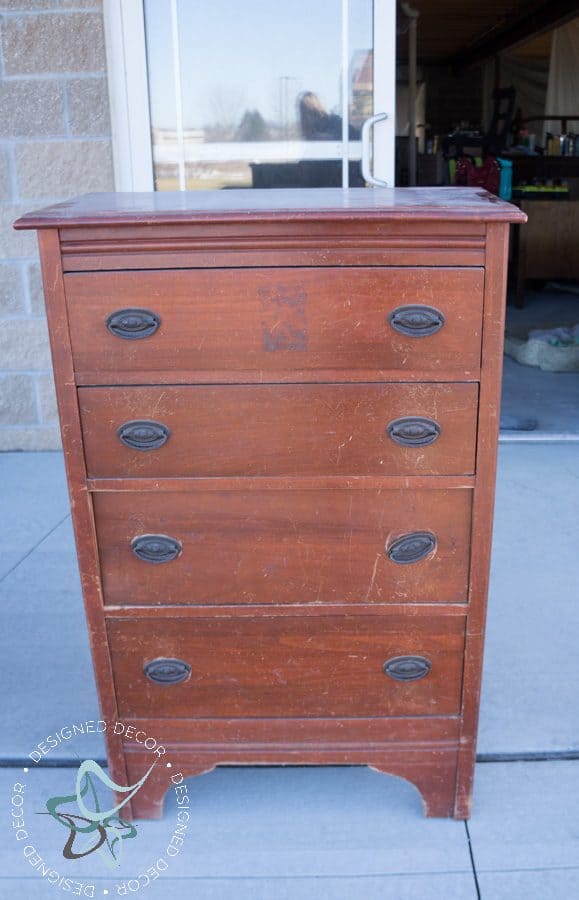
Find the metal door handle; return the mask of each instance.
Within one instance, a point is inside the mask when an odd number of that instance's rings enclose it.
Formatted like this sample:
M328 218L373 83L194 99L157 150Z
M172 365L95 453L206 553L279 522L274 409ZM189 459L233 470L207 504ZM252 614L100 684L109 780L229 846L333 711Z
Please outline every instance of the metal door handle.
M362 126L361 135L362 150L361 165L362 176L366 182L374 186L384 187L388 186L387 182L375 178L372 172L370 160L371 159L370 144L370 133L375 124L388 118L388 113L380 113L365 120Z

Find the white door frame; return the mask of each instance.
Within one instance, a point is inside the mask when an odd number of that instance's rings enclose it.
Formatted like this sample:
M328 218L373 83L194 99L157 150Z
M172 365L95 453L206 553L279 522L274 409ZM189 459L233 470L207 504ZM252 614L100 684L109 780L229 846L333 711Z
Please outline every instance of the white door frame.
M143 0L104 0L104 19L115 181L116 191L153 191L154 184ZM390 185L394 185L395 102L396 0L374 0L374 114L385 112L389 117L375 127L373 169L374 176ZM282 147L284 158L302 158L305 148L309 157L328 158L328 154L340 158L347 139L347 120L344 116L343 142L305 142L296 141ZM269 144L236 147L236 158L243 150L255 155L258 150L261 159L280 158L280 143L273 142ZM215 159L216 148L211 145L196 145L196 152ZM348 58L347 29L343 29L343 67ZM342 0L342 20L347 22L348 0ZM359 147L353 147L350 140L350 158L359 158ZM342 168L346 175L348 167L346 159ZM341 91L347 103L348 91ZM380 77L375 76L379 65ZM347 66L343 73L347 79Z

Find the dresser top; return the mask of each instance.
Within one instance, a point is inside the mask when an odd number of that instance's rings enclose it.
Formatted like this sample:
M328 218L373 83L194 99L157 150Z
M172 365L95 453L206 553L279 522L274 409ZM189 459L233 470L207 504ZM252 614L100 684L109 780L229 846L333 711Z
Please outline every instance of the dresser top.
M393 219L525 222L527 217L518 208L479 188L453 187L424 187L420 188L379 188L255 189L212 191L132 193L126 192L88 194L25 214L13 226L18 229L87 226L175 224L199 221L234 221L253 220L270 221L280 218L298 220L344 220L367 217L383 220Z

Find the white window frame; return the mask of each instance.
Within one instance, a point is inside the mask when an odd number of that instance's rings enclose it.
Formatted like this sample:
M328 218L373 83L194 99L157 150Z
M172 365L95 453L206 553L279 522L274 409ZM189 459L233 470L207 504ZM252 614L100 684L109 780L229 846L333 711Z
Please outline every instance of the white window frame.
M143 0L104 0L104 20L113 150L115 185L117 191L154 191L154 182ZM389 117L375 126L373 148L373 176L389 185L394 185L395 103L396 0L374 0L374 114L385 112ZM347 142L347 113L348 91L342 91L344 105L342 141L300 142L227 145L228 158L280 159L280 151L285 159L316 158L342 158L344 184L347 184L348 160L343 151ZM196 159L218 159L223 152L223 145L199 144L195 146ZM348 46L347 27L343 29L342 62L345 79L347 78ZM360 143L349 141L349 158L360 159ZM342 22L347 22L348 0L342 0ZM179 91L178 60L178 55L174 60L177 96ZM184 171L181 165L181 187L184 180ZM375 76L379 66L380 78ZM176 0L172 7L176 12Z

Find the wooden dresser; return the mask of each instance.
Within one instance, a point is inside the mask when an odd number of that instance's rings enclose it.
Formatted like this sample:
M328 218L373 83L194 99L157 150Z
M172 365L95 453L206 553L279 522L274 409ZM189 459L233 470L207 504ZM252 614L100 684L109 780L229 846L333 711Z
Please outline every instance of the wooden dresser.
M142 734L162 743L175 771L194 776L221 764L361 764L406 778L419 789L428 815L467 818L470 812L492 524L509 223L525 221L521 211L478 189L434 188L89 195L22 217L15 227L38 229L64 449L86 611L103 720L124 723L125 734L106 733L111 776L119 784L137 783L152 762ZM161 760L131 803L134 817L160 816L171 772Z

